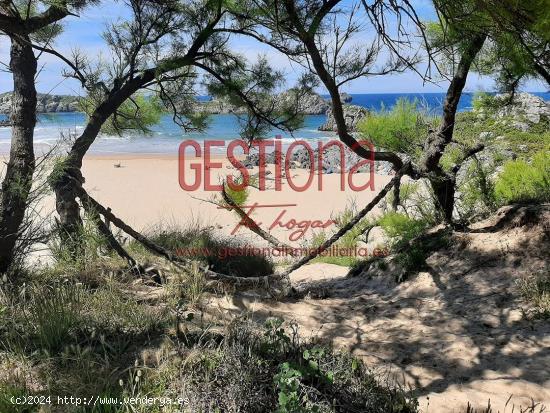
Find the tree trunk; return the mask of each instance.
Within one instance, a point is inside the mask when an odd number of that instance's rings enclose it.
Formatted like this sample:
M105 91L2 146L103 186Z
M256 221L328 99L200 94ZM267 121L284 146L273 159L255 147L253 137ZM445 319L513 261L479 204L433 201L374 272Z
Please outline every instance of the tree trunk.
M451 223L454 207L456 184L456 180L451 176L442 175L435 177L429 179L436 198L437 206L445 222Z
M60 232L60 236L67 248L71 251L74 256L77 253L79 242L80 229L82 224L79 205L77 201L73 182L70 176L64 175L55 183L54 188L56 199L56 209L59 215L59 224L58 229Z
M483 46L487 35L479 34L472 38L464 51L448 88L443 106L443 111L440 128L429 136L424 146L424 156L421 161L421 167L424 173L428 174L430 183L436 198L438 207L446 222L451 223L454 206L454 198L456 187L456 179L454 175L446 172L440 167L440 161L447 145L452 142L458 105L472 64Z
M79 247L81 243L80 231L79 230L82 226L82 219L80 215L80 208L77 198L77 185L84 184L84 179L81 172L83 157L99 133L102 126L108 118L116 109L112 109L112 101L107 101L108 104L104 104L99 106L91 117L86 127L83 132L77 139L73 145L66 160L64 162L61 175L56 177L53 186L56 198L56 209L59 215L59 227L60 235L64 243L74 256L78 255Z
M119 106L143 85L154 78L154 73L147 74L134 78L104 101L95 109L82 133L75 141L65 161L60 176L56 176L53 186L56 197L56 209L59 215L59 229L63 240L68 248L77 256L81 239L79 229L82 225L82 220L80 214L80 207L77 200L77 184L83 184L84 180L81 170L84 156L100 132L102 126L112 114L116 112Z
M34 129L36 122L36 111L37 99L35 85L35 77L37 70L37 61L29 42L28 36L22 35L22 39L16 36L11 37L10 68L13 74L14 86L11 115L12 133L10 155L0 195L0 273L6 272L12 264L19 230L24 217L29 193L31 189L35 163L33 144Z

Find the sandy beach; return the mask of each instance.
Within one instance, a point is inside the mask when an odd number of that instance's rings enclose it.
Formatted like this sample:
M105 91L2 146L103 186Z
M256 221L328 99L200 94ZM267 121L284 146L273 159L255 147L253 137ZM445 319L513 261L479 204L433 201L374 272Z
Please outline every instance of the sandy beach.
M101 156L85 157L83 171L86 180L85 187L89 193L105 206L109 206L115 214L140 230L146 231L159 225L184 227L193 221L215 226L224 233L230 234L240 220L235 213L222 209L207 201L219 196L219 192L206 190L202 184L196 191L184 191L178 183L178 159L174 156L123 155L119 156ZM373 198L379 189L389 181L390 176L374 175L374 191L370 190L355 192L346 185L344 192L340 190L340 174L322 175L322 191L318 187L316 174L310 189L296 193L283 178L281 191L274 191L273 173L268 173L265 192L250 187L248 204L256 203L270 207L258 208L251 215L267 231L283 210L287 211L280 220L284 224L293 219L299 222L305 220L318 220L324 222L331 219L331 215L342 211L354 202L360 209ZM312 236L313 230L309 230L300 238L294 241L289 239L291 233L295 231L277 225L271 232L282 241L298 246ZM225 158L218 157L213 160L222 163L222 167L212 171L212 184L220 183L221 177L236 171ZM291 169L294 185L302 185L308 180L308 171L300 169ZM240 228L235 235L251 242L264 242L245 228ZM201 163L200 159L185 160L185 173L192 182L191 164ZM355 183L360 186L368 181L369 174L358 174ZM326 228L327 232L336 229L333 225ZM269 165L267 170L273 172L273 165ZM257 173L257 167L249 172Z

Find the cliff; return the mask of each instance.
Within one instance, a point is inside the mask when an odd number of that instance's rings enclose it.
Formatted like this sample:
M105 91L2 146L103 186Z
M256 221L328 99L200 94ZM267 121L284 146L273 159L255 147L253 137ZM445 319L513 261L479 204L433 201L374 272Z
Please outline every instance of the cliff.
M48 95L39 93L37 97L38 99L37 111L40 113L69 112L75 112L79 111L79 102L80 98L76 96L64 95ZM7 92L0 94L0 114L9 114L11 110L12 98L12 92Z
M367 116L369 112L366 108L359 106L355 105L345 104L343 106L345 122L347 127L350 132L355 132L358 122L366 116ZM336 132L337 129L331 106L326 112L327 119L324 124L319 127L319 131L329 131Z

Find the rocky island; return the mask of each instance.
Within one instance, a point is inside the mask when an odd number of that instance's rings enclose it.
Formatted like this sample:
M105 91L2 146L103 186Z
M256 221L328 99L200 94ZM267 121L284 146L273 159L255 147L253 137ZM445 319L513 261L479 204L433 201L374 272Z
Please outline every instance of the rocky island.
M37 96L37 113L44 113L69 112L76 112L80 111L80 97L68 95L56 95L39 93ZM6 92L1 94L0 95L0 114L10 114L12 103L12 92Z
M336 131L336 126L332 114L330 100L314 92L302 97L299 107L299 112L304 115L327 115L327 121L318 129L324 131ZM62 95L44 94L38 93L37 113L77 112L81 111L80 106L81 97L69 95ZM227 100L214 98L206 101L197 101L195 108L197 112L201 112L209 114L242 114L246 113L246 109L240 106L236 106ZM368 114L368 110L362 107L349 104L352 100L352 96L346 93L342 93L341 100L347 104L344 105L346 122L351 131L355 131L358 121ZM0 114L10 115L12 103L12 92L0 93ZM295 98L293 88L278 94L277 100L282 105L289 103ZM10 126L10 120L0 120L0 127Z
M301 97L301 101L299 107L299 112L304 115L326 115L327 119L324 124L318 130L336 132L336 126L331 107L330 99L324 97L314 92L305 96ZM236 106L224 99L211 99L213 100L197 102L196 108L197 112L202 112L210 114L242 114L246 113L246 109L240 106ZM368 109L360 106L349 104L352 100L352 96L346 93L341 93L341 100L346 103L344 106L344 115L346 120L346 124L351 132L355 132L358 122L369 113ZM295 98L294 91L291 89L281 93L277 96L277 100L282 105L289 103Z

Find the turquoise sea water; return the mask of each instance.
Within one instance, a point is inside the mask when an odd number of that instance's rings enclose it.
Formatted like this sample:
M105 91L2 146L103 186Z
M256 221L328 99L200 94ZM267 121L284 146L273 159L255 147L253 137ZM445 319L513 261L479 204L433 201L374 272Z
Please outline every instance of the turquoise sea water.
M186 133L173 122L170 115L165 115L159 124L154 127L150 135L146 135L134 133L123 136L101 136L92 146L89 152L97 154L116 154L133 153L156 154L176 154L180 143L186 139L203 140L207 139L228 140L239 138L239 119L233 115L215 115L211 116L210 124L207 130L201 133L193 132ZM46 150L67 137L78 135L83 129L85 118L83 113L57 113L39 115L35 133L35 143L38 153ZM444 98L444 93L414 94L352 94L354 104L366 107L372 110L378 110L382 107L391 108L400 97L406 97L410 99L418 99L422 106L429 108L435 113L439 112ZM330 139L333 134L316 130L326 120L324 115L306 116L304 126L295 132L293 136L273 130L273 135L279 134L283 135L283 142L289 143L295 139L316 140ZM10 128L0 128L0 153L9 153L10 141ZM471 108L472 94L464 94L459 105L459 110L467 110ZM546 100L550 100L550 93L535 93ZM0 115L0 119L6 119L5 115Z

